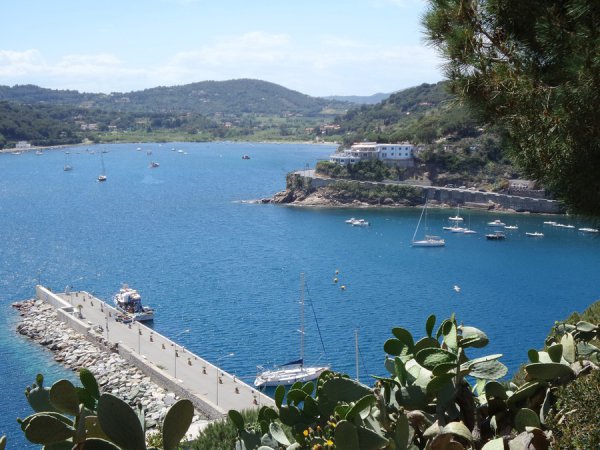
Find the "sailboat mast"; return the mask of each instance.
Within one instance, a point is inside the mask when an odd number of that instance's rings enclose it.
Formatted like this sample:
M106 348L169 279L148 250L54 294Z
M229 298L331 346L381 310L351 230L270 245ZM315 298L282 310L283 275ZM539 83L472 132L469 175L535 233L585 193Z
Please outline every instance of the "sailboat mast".
M355 345L356 373L356 381L359 382L359 357L358 338L358 329L356 329L355 332Z
M412 241L414 242L418 231L420 226L421 221L424 213L426 211L427 205L427 200L426 198L426 202L421 212L421 213L417 226L413 235Z
M304 353L304 273L301 273L300 299L301 311L301 315L300 344L300 355L301 365L303 365Z

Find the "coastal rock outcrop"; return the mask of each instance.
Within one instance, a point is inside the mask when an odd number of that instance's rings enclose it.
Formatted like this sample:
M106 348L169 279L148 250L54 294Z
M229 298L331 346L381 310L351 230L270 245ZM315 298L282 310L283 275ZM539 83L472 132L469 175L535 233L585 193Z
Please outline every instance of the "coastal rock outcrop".
M134 367L117 354L98 347L81 335L58 320L55 309L50 305L40 300L26 300L12 305L21 314L21 320L15 329L18 333L45 347L54 354L54 359L64 366L75 371L85 367L94 374L102 391L117 395L132 406L140 404L145 408L146 427L150 429L161 423L169 407L178 397L173 393L167 391L153 382L138 369ZM198 421L201 417L195 416L193 421Z
M395 200L389 197L381 197L377 196L357 198L356 194L345 190L335 189L328 187L320 187L307 192L306 191L292 188L276 193L270 201L271 203L280 204L288 204L298 206L325 207L365 207L382 206L391 207L414 206L414 204L406 199L401 199Z

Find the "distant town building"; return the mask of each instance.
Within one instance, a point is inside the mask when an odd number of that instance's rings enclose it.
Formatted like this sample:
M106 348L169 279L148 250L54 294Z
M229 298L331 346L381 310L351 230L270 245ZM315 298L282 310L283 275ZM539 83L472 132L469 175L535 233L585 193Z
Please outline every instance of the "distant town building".
M363 143L356 143L352 145L350 149L330 155L330 162L346 165L365 160L380 160L384 162L392 163L397 162L406 165L413 162L415 146L407 142L401 143L389 144L369 142Z
M320 126L320 130L321 134L334 134L338 132L341 128L341 126L337 124L326 124Z
M31 148L31 144L27 141L19 141L15 144L15 148L19 150L26 150Z

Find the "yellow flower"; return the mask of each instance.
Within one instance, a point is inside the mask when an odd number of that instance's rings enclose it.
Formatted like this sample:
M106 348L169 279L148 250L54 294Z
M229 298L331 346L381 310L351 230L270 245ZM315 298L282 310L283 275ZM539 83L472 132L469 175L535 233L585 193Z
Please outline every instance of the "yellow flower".
M309 432L306 428L303 432L303 434L306 438L308 436Z
M334 443L332 440L327 440L326 445L330 447L333 447Z

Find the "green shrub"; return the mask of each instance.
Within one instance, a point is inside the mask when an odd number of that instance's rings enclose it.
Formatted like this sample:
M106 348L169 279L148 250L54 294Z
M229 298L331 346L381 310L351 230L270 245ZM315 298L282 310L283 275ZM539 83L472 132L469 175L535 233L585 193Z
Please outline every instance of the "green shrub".
M238 434L237 429L230 419L225 419L221 421L215 421L206 426L198 438L192 441L187 448L197 450L204 450L208 449L215 450L231 450L236 448L236 442L238 438ZM258 418L258 410L243 410L241 413L246 423L255 423Z
M558 390L556 394L557 400L555 411L549 418L547 425L553 432L555 449L595 449L600 448L600 410L597 405L600 397L600 370L595 370L590 374L579 378Z

